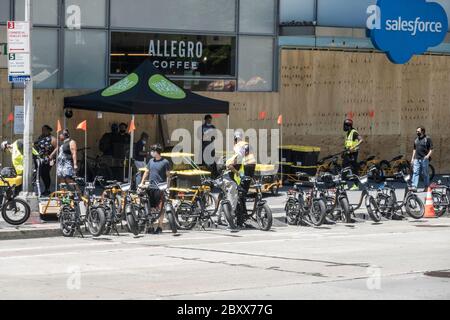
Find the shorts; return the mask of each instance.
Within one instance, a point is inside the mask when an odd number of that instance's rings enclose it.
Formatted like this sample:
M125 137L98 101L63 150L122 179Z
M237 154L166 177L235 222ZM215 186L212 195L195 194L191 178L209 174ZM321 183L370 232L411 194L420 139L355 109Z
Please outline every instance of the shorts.
M148 192L150 207L153 208L154 208L158 207L161 202L162 198L162 195L161 190L157 189L149 189Z

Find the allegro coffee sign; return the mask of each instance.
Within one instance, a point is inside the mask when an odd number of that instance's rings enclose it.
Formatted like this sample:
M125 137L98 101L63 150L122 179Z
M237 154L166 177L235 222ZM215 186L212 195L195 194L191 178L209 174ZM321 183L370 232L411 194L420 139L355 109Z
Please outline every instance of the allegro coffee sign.
M154 40L150 40L148 54L152 57L154 66L160 69L174 69L194 70L198 69L199 60L203 59L203 43L200 41L182 41Z

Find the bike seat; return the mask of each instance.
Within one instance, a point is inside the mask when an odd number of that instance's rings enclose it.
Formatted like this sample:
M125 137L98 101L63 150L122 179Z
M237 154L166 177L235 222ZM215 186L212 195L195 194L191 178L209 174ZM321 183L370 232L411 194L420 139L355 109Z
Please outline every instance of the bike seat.
M366 161L371 161L375 159L377 157L375 156L371 156L369 157L368 157Z
M443 175L442 178L449 179L450 177L450 175Z
M397 161L403 158L403 155L398 155L400 156L395 157L390 161L392 162Z
M114 185L118 183L118 181L116 180L108 180L105 182L109 185Z

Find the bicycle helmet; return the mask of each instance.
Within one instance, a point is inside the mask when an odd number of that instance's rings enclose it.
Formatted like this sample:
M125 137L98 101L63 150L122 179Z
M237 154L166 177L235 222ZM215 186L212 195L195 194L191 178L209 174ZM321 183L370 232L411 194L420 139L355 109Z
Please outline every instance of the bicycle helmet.
M353 129L353 120L349 119L346 119L344 122L344 123L343 127L344 131L349 131L352 127Z
M1 144L1 150L4 151L6 150L9 144L9 142L7 141L3 141Z

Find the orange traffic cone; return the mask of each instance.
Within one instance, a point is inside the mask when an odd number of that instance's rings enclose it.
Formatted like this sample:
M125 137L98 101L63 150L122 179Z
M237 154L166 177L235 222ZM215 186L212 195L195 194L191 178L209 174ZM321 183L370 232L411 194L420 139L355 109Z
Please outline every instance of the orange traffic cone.
M427 191L426 199L425 204L425 211L424 218L437 218L433 204L432 191L431 187L429 187Z

